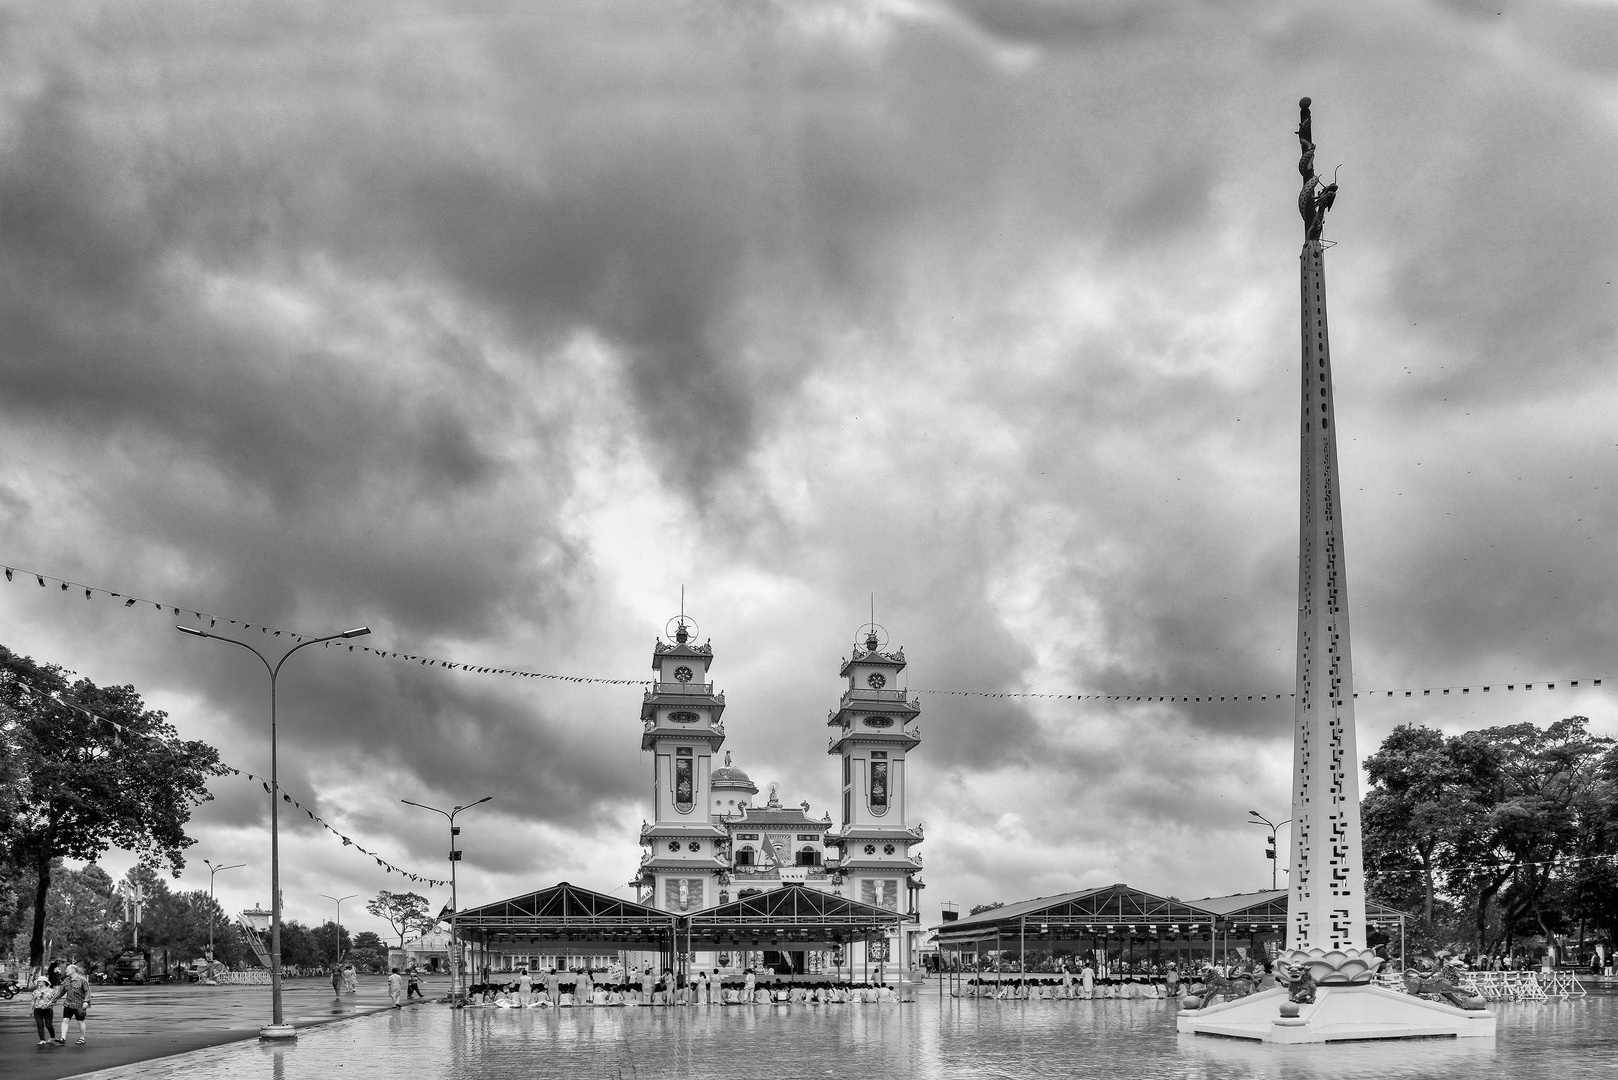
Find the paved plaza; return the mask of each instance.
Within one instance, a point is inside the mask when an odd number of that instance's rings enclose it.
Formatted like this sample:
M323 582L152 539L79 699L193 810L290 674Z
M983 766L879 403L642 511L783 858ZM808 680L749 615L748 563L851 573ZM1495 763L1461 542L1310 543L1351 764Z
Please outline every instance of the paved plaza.
M1173 1003L1149 1000L1003 1002L949 999L932 983L914 1005L879 1005L456 1011L436 1004L309 1027L292 1047L242 1040L101 1072L104 1080L329 1080L333 1077L409 1077L415 1080L660 1077L793 1080L830 1077L1017 1078L1031 1077L1166 1078L1289 1080L1293 1078L1551 1078L1613 1077L1618 1068L1609 1034L1618 1019L1618 996L1599 994L1580 1000L1498 1006L1499 1039L1278 1047L1175 1034Z
M219 986L179 983L166 985L96 987L90 1014L90 1038L86 1045L76 1045L77 1025L67 1045L39 1047L26 994L0 1003L0 1076L7 1080L50 1080L241 1040L254 1039L271 1014L269 985ZM283 1011L288 1021L301 1029L388 1008L385 976L360 976L357 994L335 998L326 979L297 979L284 982ZM425 995L441 996L448 992L448 977L426 977L422 984Z

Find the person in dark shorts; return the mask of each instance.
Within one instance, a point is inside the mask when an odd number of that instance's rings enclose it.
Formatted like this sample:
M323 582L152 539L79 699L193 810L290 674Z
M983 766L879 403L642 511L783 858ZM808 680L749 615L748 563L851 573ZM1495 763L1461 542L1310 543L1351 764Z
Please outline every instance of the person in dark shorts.
M62 984L58 988L63 1008L61 1038L57 1041L65 1043L69 1030L69 1020L77 1020L79 1025L79 1038L75 1041L81 1045L87 1043L87 1011L91 1002L91 983L76 964L68 965Z
M408 971L407 984L408 988L407 993L407 1001L413 998L421 998L425 1000L424 995L420 987L420 977L418 969L411 967Z

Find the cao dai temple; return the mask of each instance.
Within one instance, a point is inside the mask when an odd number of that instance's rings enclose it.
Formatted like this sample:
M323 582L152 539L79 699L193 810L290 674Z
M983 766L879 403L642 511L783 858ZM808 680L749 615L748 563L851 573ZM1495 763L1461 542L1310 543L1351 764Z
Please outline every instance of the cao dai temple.
M726 697L712 683L713 647L695 642L683 615L669 638L653 645L653 680L641 704L641 748L652 766L652 817L641 828L642 857L631 881L635 902L565 884L458 913L457 922L475 952L473 967L502 970L600 964L607 955L629 967L740 972L748 967L796 973L868 975L911 969L919 919L921 826L911 823L906 756L920 745L919 705L902 686L906 660L902 650L888 652L873 628L839 668L845 687L828 718L830 755L841 778L839 814L814 814L808 802L784 806L773 783L761 805L757 787L724 749Z
M794 883L893 911L916 911L920 864L912 849L922 842L921 829L908 824L905 756L922 741L914 723L921 709L898 684L906 662L902 652L881 652L874 632L840 669L848 684L827 723L834 731L828 753L837 757L842 779L840 820L834 827L829 813L814 818L806 801L795 807L782 806L773 787L764 806L756 803L757 788L739 767L713 764L726 735L721 719L726 703L708 679L713 653L711 644L693 645L682 623L670 643L657 642L652 659L658 680L642 702L642 750L652 754L654 820L642 827L641 842L647 849L634 882L642 902L670 912L690 912L758 890Z

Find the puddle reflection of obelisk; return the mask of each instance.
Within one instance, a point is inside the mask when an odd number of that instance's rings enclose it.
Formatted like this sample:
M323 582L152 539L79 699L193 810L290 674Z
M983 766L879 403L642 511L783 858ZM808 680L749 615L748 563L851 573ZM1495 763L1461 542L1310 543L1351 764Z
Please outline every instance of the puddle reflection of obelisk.
M1323 185L1315 173L1309 101L1300 102L1300 171L1305 182L1299 200L1306 236L1300 259L1302 354L1299 565L1293 797L1293 853L1287 938L1289 959L1296 963L1333 951L1353 958L1365 949L1365 911L1349 617L1321 228L1336 193L1336 185Z

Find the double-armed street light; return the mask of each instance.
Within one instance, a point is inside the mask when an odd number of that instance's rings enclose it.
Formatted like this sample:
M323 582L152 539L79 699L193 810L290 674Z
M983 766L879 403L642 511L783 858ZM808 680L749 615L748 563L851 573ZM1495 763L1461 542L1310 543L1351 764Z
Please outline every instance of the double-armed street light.
M220 872L245 866L245 864L218 865L205 858L201 861L210 870L209 939L207 956L210 966L207 978L212 981L212 963L214 959L214 912L216 906L214 900L214 877Z
M334 963L341 961L342 955L341 945L342 927L340 915L341 904L344 900L353 898L360 894L350 894L340 897L334 897L328 894L319 894L324 898L334 901L336 908L336 941L334 947L335 956Z
M278 807L281 795L277 780L277 743L276 690L279 671L289 657L304 647L334 640L355 638L370 634L370 628L363 626L344 632L301 642L288 650L274 664L249 643L190 627L177 625L176 629L184 634L231 643L247 649L260 659L270 676L271 822L271 897L271 948L272 1024L260 1030L260 1037L266 1039L290 1039L296 1037L295 1028L284 1022L281 971L281 891L279 883L278 833Z
M491 800L493 796L487 796L468 804L455 806L449 811L401 798L402 803L433 811L446 817L449 821L451 846L450 854L452 895L451 912L452 1000L457 1006L464 1002L464 975L458 940L458 905L456 879L456 869L462 853L456 847L456 838L460 832L460 827L455 824L455 818L458 813Z
M1276 833L1279 827L1289 823L1292 819L1284 819L1278 822L1272 822L1255 810L1249 810L1249 816L1255 820L1248 821L1252 824L1260 824L1268 828L1269 834L1266 855L1272 864L1272 891L1278 887L1278 859Z

